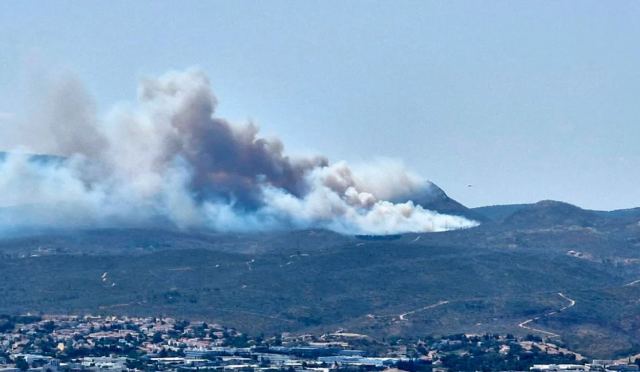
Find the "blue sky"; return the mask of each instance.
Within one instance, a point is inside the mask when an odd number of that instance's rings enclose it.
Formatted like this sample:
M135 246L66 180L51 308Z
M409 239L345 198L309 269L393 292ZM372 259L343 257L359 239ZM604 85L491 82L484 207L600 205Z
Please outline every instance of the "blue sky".
M197 65L208 73L220 103L218 115L238 121L255 120L265 134L281 137L290 153L321 153L333 160L363 162L379 156L402 159L408 166L443 187L451 196L470 206L558 199L591 208L609 209L640 206L640 47L640 2L542 1L531 2L321 1L219 1L134 1L84 2L78 1L2 1L0 11L0 125L21 106L28 106L29 81L39 74L74 74L82 80L96 99L100 112L106 112L116 102L134 100L137 79Z

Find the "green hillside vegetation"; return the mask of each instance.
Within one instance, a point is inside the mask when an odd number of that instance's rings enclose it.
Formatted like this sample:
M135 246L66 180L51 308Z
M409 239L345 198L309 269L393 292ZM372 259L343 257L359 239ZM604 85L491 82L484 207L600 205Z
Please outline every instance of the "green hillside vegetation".
M640 283L624 286L640 278L640 224L628 218L609 218L563 204L545 202L521 208L501 223L488 222L475 229L429 234L408 234L391 240L350 237L320 230L250 234L230 234L166 230L116 229L59 232L44 235L5 239L0 244L0 313L71 313L153 315L167 315L218 322L249 333L316 332L341 328L378 337L412 337L458 333L534 333L544 338L556 334L570 349L595 357L613 357L640 351L638 340ZM576 305L559 312L568 302L559 292L576 301ZM523 321L538 317L526 325L534 330L519 326Z

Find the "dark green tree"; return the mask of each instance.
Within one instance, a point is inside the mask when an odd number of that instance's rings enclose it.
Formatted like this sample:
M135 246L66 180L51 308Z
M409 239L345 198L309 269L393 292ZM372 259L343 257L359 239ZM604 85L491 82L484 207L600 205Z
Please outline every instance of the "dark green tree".
M17 368L22 371L26 371L29 369L29 365L25 359L24 357L20 356L15 361L16 368Z

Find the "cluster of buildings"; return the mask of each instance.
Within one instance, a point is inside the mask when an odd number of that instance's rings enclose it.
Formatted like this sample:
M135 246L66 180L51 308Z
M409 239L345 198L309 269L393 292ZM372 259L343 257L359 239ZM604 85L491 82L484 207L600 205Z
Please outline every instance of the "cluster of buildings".
M626 371L631 372L636 371L640 371L640 367L636 364L627 363L617 360L594 360L590 363L582 364L541 364L532 366L530 371L543 372L551 371L558 372L583 372L587 371L608 372L619 372Z
M234 371L242 372L265 371L301 372L306 371L345 371L356 372L390 370L449 372L486 370L507 371L639 371L638 366L617 361L598 360L588 361L580 355L534 336L519 338L512 335L469 335L463 334L407 340L393 337L380 341L364 335L339 331L318 336L282 334L269 337L247 335L221 325L177 320L172 318L96 316L0 316L0 372L36 371L47 372L104 371Z
M396 356L370 356L365 351L352 348L347 340L360 339L365 336L345 333L328 334L317 338L309 335L299 336L280 335L265 339L261 337L251 338L232 329L215 324L181 321L171 318L157 318L81 316L0 317L0 372L28 370L47 372L72 371L124 371L128 370L181 371L219 370L236 371L281 370L294 371L325 371L353 367L369 370L382 370L396 365L408 358Z

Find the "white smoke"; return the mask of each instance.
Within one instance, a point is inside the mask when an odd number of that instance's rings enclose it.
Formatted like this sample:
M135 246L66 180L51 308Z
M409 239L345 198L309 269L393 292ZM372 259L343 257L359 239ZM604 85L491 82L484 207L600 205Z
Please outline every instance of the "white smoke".
M206 76L199 70L171 72L156 79L147 79L140 83L137 103L131 107L117 106L99 120L92 100L77 81L69 81L54 88L37 115L12 127L0 127L0 137L12 144L9 154L0 161L0 228L15 228L35 226L60 227L139 226L168 224L182 228L207 228L224 231L248 231L293 228L326 228L345 233L386 234L439 231L472 227L478 224L462 217L439 214L425 209L411 201L412 196L422 194L432 186L428 181L410 172L399 162L380 160L370 164L351 167L345 162L331 164L324 158L293 158L286 156L281 141L260 138L254 125L233 125L214 115L216 103ZM61 157L34 157L23 153L53 153Z

